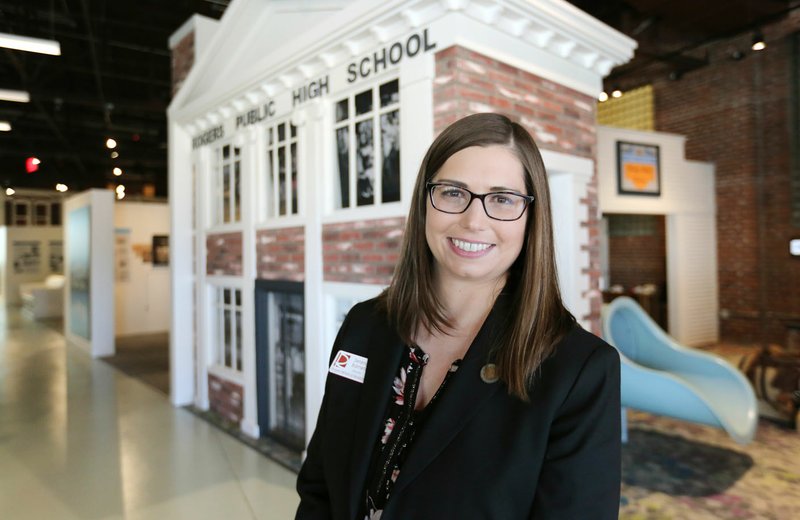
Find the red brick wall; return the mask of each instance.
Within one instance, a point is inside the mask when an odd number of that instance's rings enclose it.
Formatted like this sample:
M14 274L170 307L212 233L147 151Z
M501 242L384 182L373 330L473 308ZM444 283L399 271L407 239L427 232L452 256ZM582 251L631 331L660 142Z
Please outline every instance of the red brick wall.
M723 341L783 343L786 337L785 322L800 319L800 301L796 289L800 284L800 264L788 256L788 240L799 233L791 226L790 199L790 135L789 94L792 53L790 33L800 30L800 12L764 30L768 48L760 52L749 51L751 33L707 46L710 65L686 74L679 82L655 81L656 125L659 130L687 135L687 158L713 162L716 166L717 226L719 268L720 328ZM745 51L744 58L737 61L730 58L733 49Z
M637 285L649 283L657 285L662 292L666 289L666 246L665 219L662 215L657 218L655 234L648 236L609 236L609 243L610 285L620 284L628 291Z
M225 233L208 235L206 239L207 255L207 274L212 275L221 275L242 276L242 232L234 232L232 233Z
M209 403L210 409L224 418L231 421L236 424L240 423L243 416L243 390L241 386L237 384L218 377L209 373L208 377L209 393Z
M592 97L462 47L453 46L436 54L436 76L434 90L434 130L437 134L454 121L472 113L493 111L505 114L517 121L529 131L540 148L596 160L596 102ZM589 253L590 267L584 273L590 276L590 293L582 296L590 299L590 315L577 317L589 321L594 332L599 333L599 317L601 302L599 290L600 265L599 244L599 216L597 196L597 180L595 174L588 187L587 197L580 202L587 207L587 218L581 225L589 230L589 243L581 247Z
M173 97L177 93L190 71L193 65L195 57L195 36L193 31L183 38L172 50L172 60L171 64L172 74L172 93Z
M264 229L256 232L257 277L262 279L277 280L304 281L304 227L299 227L280 229Z
M385 219L332 224L323 225L323 275L325 281L383 284L388 284L398 259L405 223L405 218Z

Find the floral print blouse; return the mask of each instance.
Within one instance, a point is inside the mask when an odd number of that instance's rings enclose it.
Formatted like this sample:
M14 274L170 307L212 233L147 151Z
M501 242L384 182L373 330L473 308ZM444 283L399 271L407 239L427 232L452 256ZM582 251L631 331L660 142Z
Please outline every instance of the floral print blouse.
M430 414L434 404L450 378L457 370L461 360L454 361L439 388L423 410L414 410L422 372L428 361L428 355L417 346L407 346L407 355L402 358L398 374L394 379L392 391L381 436L376 445L372 458L365 496L366 504L366 513L365 520L379 520L417 432Z

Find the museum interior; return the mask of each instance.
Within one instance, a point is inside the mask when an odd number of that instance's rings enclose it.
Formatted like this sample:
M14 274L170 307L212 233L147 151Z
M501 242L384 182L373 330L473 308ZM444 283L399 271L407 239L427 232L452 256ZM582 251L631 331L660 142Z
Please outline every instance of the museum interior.
M353 305L377 296L389 285L401 255L417 172L430 143L450 124L470 114L498 111L525 127L541 151L549 185L559 288L565 305L581 326L615 347L620 355L622 474L619 519L800 519L800 0L751 0L324 0L0 1L0 414L0 510L6 519L291 519L300 501L294 486L323 401L336 335Z

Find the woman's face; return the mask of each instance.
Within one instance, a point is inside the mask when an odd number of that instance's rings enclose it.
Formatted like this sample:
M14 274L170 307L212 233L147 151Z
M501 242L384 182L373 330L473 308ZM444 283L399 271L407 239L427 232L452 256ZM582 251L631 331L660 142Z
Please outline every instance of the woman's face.
M466 281L481 283L504 281L509 269L520 253L524 242L526 225L526 214L514 221L500 221L489 218L486 214L480 200L473 200L465 212L460 214L443 213L431 205L430 196L426 193L427 202L426 223L426 239L435 261L435 272L439 282ZM512 191L526 195L523 166L513 151L506 146L494 145L485 147L475 146L463 149L449 157L430 181L454 184L478 194L496 191Z

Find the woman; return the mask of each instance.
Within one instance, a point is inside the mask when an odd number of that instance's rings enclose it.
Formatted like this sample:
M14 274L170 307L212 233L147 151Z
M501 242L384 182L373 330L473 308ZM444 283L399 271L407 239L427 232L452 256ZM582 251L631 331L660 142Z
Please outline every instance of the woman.
M337 337L318 422L296 485L301 499L296 518L411 520L444 519L609 519L618 517L620 474L619 357L611 346L581 329L563 305L557 283L546 172L536 145L523 127L498 114L478 114L459 120L441 133L423 159L412 198L401 258L390 286L377 299L358 304L348 314Z

